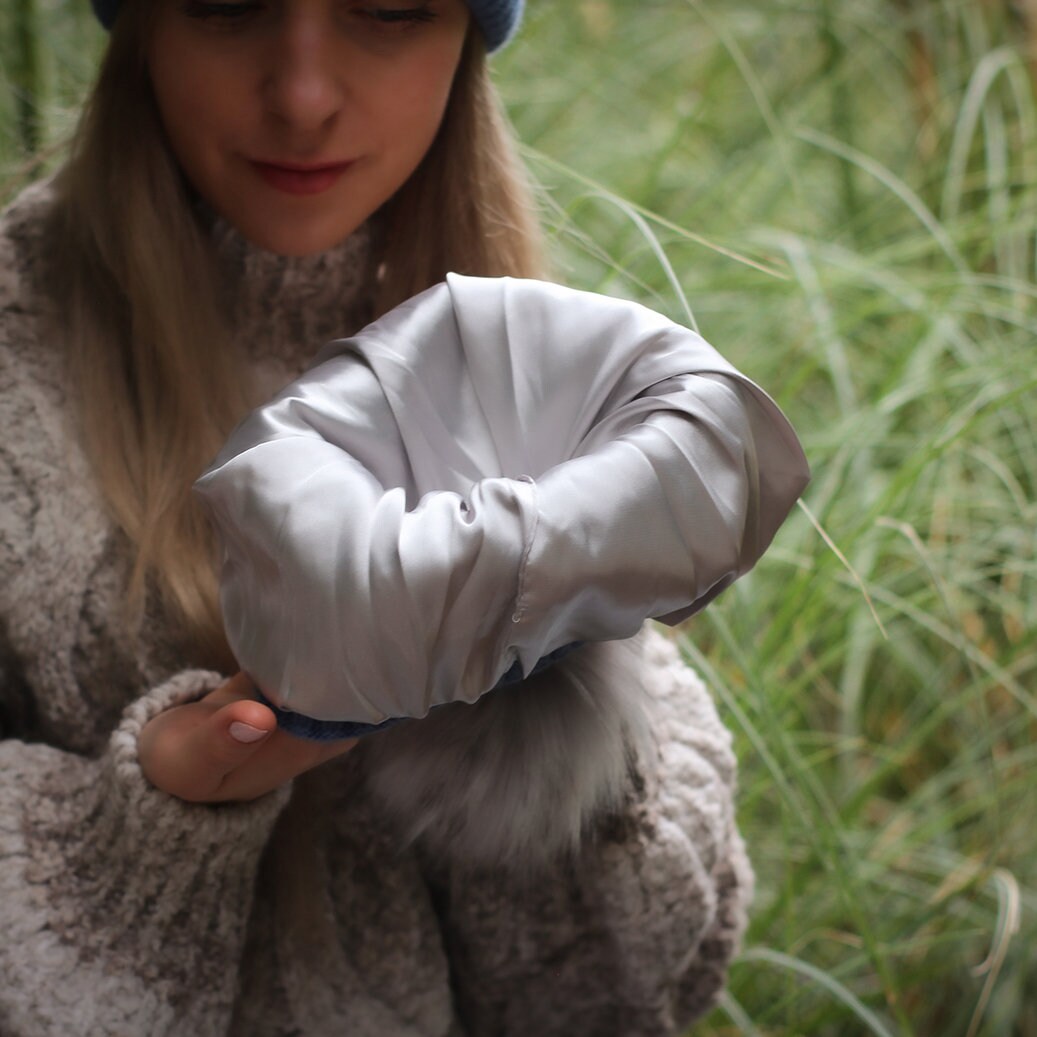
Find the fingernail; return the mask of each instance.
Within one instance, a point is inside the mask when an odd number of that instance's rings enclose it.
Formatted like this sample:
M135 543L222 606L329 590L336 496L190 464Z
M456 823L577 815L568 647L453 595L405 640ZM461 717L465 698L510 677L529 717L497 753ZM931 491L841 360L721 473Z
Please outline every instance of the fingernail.
M266 736L269 732L243 722L233 722L229 728L229 732L232 738L242 743L253 743Z

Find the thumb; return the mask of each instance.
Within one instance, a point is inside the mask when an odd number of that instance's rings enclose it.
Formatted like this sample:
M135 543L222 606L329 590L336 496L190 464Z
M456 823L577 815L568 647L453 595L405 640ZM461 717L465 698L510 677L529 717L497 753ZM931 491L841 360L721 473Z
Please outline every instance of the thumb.
M199 730L202 751L215 763L227 762L232 768L253 754L276 728L276 719L272 711L262 703L248 700L238 700L218 709Z
M193 761L194 777L198 784L199 799L208 799L217 794L227 778L254 755L266 742L276 728L276 718L270 709L257 701L237 700L216 710L192 732L185 757Z

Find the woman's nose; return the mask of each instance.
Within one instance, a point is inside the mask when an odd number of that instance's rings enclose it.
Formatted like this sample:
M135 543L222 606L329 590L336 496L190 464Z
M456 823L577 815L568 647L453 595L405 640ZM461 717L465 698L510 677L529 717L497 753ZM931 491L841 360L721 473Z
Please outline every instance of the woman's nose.
M321 128L334 118L343 103L345 88L341 59L337 59L329 32L316 18L287 19L272 51L265 86L265 101L272 116L293 130L312 131Z

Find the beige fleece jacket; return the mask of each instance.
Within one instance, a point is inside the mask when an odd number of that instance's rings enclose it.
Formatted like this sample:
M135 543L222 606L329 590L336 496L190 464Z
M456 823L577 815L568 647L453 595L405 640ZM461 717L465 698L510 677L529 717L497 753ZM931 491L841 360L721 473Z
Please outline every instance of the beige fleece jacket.
M373 735L354 751L253 803L211 806L184 803L149 786L138 767L136 737L150 716L215 688L225 677L200 669L158 608L133 646L121 630L120 598L128 570L127 545L108 519L69 423L61 344L42 331L50 302L40 293L40 219L50 197L46 184L24 191L0 221L0 933L0 1033L6 1037L210 1037L525 1035L659 1035L677 1033L712 1004L743 928L752 877L733 819L734 764L728 739L706 691L666 638L652 629L637 640L628 696L642 704L648 730L628 777L622 805L588 833L575 857L526 876L502 867L471 868L463 839L405 837L422 829L421 805L381 795L386 767L420 759L437 735L417 722L391 746ZM271 388L293 376L326 339L354 332L362 321L363 234L321 257L289 261L258 252L223 230L216 243L237 290L236 323L259 382ZM477 800L473 824L509 808L506 798L523 794L510 782ZM486 757L477 776L492 789L494 760ZM537 748L528 754L530 773L537 771Z

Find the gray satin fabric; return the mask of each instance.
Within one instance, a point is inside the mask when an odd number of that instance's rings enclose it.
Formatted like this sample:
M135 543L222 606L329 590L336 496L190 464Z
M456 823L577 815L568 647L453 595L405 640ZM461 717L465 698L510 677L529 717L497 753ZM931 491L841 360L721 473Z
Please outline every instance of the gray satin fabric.
M351 339L330 343L307 373L243 421L196 488L224 539L222 605L230 644L243 668L275 704L319 719L378 723L390 717L421 716L438 703L479 698L517 659L527 673L541 656L571 642L631 637L648 616L675 623L700 608L759 559L810 476L794 432L774 403L696 334L639 305L538 282L448 276L447 281L403 304Z

